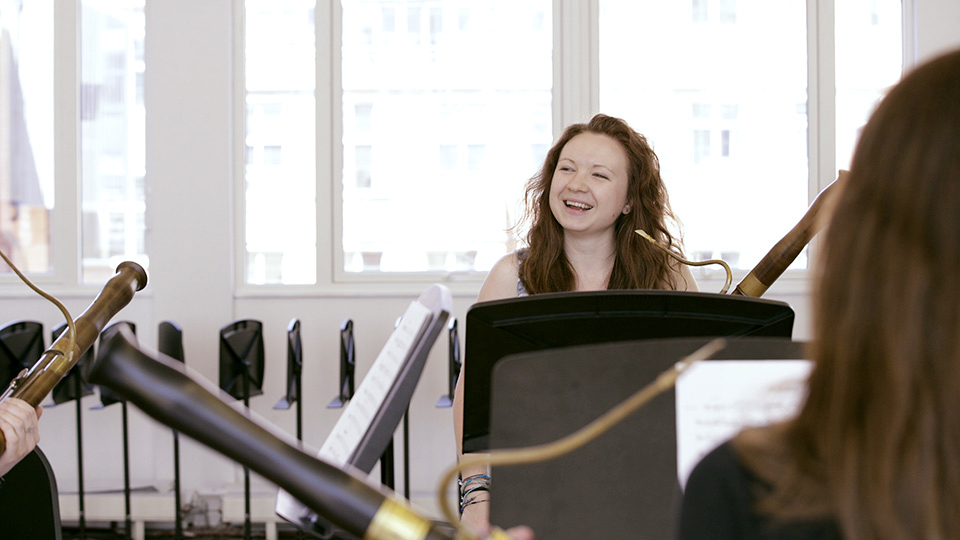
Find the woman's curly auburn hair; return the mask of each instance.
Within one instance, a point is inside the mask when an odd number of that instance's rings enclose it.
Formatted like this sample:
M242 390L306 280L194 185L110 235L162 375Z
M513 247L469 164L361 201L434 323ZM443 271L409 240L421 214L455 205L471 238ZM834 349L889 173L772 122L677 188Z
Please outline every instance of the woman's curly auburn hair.
M598 114L588 122L569 125L549 151L540 172L528 182L525 194L525 211L522 223L529 222L530 226L526 239L528 248L520 268L520 280L529 294L574 291L576 281L573 270L564 252L564 231L552 213L549 200L551 184L563 147L576 136L585 132L604 135L618 141L628 157L628 180L627 203L634 211L620 215L615 224L615 260L607 289L676 289L676 274L668 255L635 233L635 229L642 229L664 246L678 252L681 241L670 234L666 223L679 224L671 209L666 188L660 174L659 160L645 137L619 118Z

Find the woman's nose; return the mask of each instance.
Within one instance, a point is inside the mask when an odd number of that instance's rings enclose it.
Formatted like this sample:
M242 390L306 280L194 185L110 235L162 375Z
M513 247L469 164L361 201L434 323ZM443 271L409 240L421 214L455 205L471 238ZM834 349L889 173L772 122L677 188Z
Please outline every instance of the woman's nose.
M587 185L586 178L582 174L578 172L573 177L568 185L569 189L582 192L587 190Z

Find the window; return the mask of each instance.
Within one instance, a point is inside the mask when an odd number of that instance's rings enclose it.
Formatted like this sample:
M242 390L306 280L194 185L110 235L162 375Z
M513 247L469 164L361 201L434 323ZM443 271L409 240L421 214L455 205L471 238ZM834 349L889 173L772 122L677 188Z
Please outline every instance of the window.
M245 4L245 62L246 126L245 213L246 219L244 265L246 283L311 284L316 282L316 144L314 120L315 116L315 6L313 1L295 0L247 0ZM357 159L362 161L362 152L358 148ZM373 33L367 24L365 32ZM355 180L362 183L361 174Z
M144 0L77 0L73 2L34 1L0 3L0 84L11 89L10 100L0 100L6 110L0 111L0 156L10 156L10 167L0 166L0 244L20 268L30 274L46 274L69 283L101 283L114 274L117 263L130 258L147 267L145 236L145 115L143 94L144 72ZM54 118L59 125L72 126L79 135L79 164L61 162L54 172ZM65 81L54 87L54 71L61 63L72 65L70 55L79 48L79 80ZM79 43L54 38L54 21L62 18L77 25ZM62 97L79 92L79 110L60 105L69 99L54 100L55 93ZM73 242L55 242L80 227L79 251ZM71 207L79 208L78 224L54 216L74 216Z
M145 23L144 18L144 0L81 0L81 84L84 91L81 95L81 144L82 282L101 283L114 275L117 265L124 260L136 260L147 267L144 239L146 206L144 189L145 165L145 113L143 93Z
M869 2L837 1L835 10L836 26L836 103L835 107L836 125L836 160L839 168L848 166L861 129L869 117L878 101L889 88L899 80L903 65L899 60L903 46L901 30L902 20L900 2L895 0L873 0Z
M506 230L516 217L524 182L536 173L545 154L531 155L530 146L545 148L552 140L552 44L551 1L527 0L510 2L466 1L342 1L341 94L343 159L342 183L342 262L338 272L466 272L487 270L513 244ZM372 44L362 37L366 20L390 18L394 13L406 15L397 25L407 33L406 40L386 29L374 34ZM362 116L348 114L362 103L370 109ZM348 159L352 147L357 159Z
M53 2L39 0L16 6L12 3L4 3L0 9L0 106L0 248L22 272L34 274L52 272L51 213L54 207L53 136ZM0 273L11 273L6 264L0 261Z
M516 223L525 182L538 171L546 151L564 126L602 112L622 117L650 139L659 157L674 209L682 222L685 252L699 258L723 258L741 270L752 267L803 215L811 197L847 166L858 132L880 96L899 78L902 63L901 6L898 0L836 1L832 9L823 9L825 0L802 2L579 0L530 0L507 2L476 0L337 0L314 20L331 25L332 44L313 49L313 27L304 22L315 6L308 0L245 0L247 101L286 99L275 134L249 120L245 146L257 153L269 146L281 146L281 164L247 159L247 283L327 284L385 279L416 281L469 272L476 280L519 241L508 229ZM290 220L291 206L299 204L298 225L323 235L324 253L317 253L317 235L285 240L277 223ZM298 132L297 141L316 143L315 125L331 136L329 147L301 144L302 157L278 137ZM257 252L274 257L272 272L249 272ZM313 80L328 78L333 83L315 111ZM278 74L270 59L282 58L300 77ZM307 207L318 200L330 223ZM293 266L301 269L296 280L284 270ZM331 164L331 171L314 169L315 162ZM803 253L793 267L806 268L807 260ZM824 38L835 27L836 40Z
M821 150L836 141L836 164L825 167L833 171L846 166L859 129L886 88L898 80L901 68L900 1L876 0L871 3L837 0L835 21L819 21L836 26L836 127L819 124L820 140L810 141L807 106L811 93L819 92L816 80L808 80L807 7L801 2L736 2L732 0L692 0L693 16L681 4L670 2L636 2L632 0L600 0L600 110L624 118L653 142L675 211L682 221L686 252L701 258L723 258L733 266L749 270L799 220L808 206L809 187L819 172L809 164L814 155L832 155ZM807 262L805 253L794 262L794 267L805 268ZM820 70L816 77L831 81L834 75ZM637 51L667 51L671 54L637 54ZM814 153L808 151L810 144L818 145ZM820 99L821 106L834 100Z

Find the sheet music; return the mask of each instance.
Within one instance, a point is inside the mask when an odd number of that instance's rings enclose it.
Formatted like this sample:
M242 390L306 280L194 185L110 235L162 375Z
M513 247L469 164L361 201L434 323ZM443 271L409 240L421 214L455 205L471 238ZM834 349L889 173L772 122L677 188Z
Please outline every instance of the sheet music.
M341 415L319 452L319 457L325 461L338 466L346 464L370 425L396 379L413 346L424 330L432 315L432 311L417 301L411 303L402 317L399 325L392 334Z
M373 364L339 418L318 453L320 459L341 468L347 464L371 425L414 347L434 316L432 310L416 300L409 306ZM312 512L284 490L280 489L277 496L276 514L296 524L311 517Z
M763 425L787 418L797 411L805 395L806 381L811 365L808 360L713 360L695 364L682 374L676 385L678 476L682 487L691 470L704 455L745 427Z

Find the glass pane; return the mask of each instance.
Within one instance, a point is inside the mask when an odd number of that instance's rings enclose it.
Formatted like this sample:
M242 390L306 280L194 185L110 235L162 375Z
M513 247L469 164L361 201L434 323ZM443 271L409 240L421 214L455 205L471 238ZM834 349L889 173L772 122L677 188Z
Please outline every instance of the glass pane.
M343 245L345 272L434 272L487 271L500 256L515 248L514 236L506 230L516 221L525 181L538 171L552 138L552 2L548 0L466 0L454 1L344 0L342 28L343 140Z
M29 2L0 2L0 248L20 270L26 273L45 273L51 270L50 214L54 206L53 65L53 1L38 0ZM10 268L0 259L0 273L10 273Z
M693 259L722 258L735 268L752 268L799 219L808 206L806 2L747 2L731 0L691 0L683 2L600 0L600 111L623 118L650 140L659 158L673 207L683 226L685 252ZM806 257L802 254L794 265L806 267Z
M80 99L81 133L81 187L82 279L84 283L102 283L114 274L118 264L124 260L135 260L147 267L145 243L145 166L144 49L144 0L82 0L81 5L81 76Z
M312 284L316 282L315 65L315 2L311 0L246 0L245 4L246 180L245 281L250 284Z
M899 80L902 70L902 9L900 0L838 0L835 7L836 29L836 123L837 137L836 156L837 168L848 168L861 130L881 97Z

